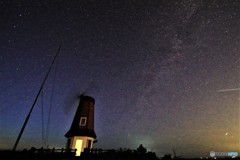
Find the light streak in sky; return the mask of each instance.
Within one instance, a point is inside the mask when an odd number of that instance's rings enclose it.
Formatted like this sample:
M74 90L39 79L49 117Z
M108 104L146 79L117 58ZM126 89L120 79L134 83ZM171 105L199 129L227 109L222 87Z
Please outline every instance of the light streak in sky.
M236 88L232 89L228 89L218 90L218 92L223 92L236 91L240 91L240 88Z

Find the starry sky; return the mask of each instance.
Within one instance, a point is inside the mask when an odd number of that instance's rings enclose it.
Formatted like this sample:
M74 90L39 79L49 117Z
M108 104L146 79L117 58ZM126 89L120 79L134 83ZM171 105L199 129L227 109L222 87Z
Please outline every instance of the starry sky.
M186 157L192 157L209 156L209 151L239 151L240 128L239 123L240 101L238 89L240 85L239 77L240 65L240 0L161 0L157 1L151 0L102 1L92 0L43 0L39 1L13 0L0 0L0 149L11 149L31 106L56 52L61 42L62 47L30 118L19 144L18 149L46 146L59 148L65 147L66 141L64 135L69 129L79 101L78 96L83 93L95 97L95 130L98 141L94 147L107 149L116 148L136 148L141 144L159 156L172 152L172 148L177 148L177 154ZM218 91L227 89L237 89L229 91Z

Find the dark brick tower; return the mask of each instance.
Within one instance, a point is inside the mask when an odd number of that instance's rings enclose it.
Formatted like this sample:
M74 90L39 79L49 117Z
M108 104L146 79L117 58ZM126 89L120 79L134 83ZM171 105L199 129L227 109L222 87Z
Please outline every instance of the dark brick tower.
M77 151L76 155L80 157L81 151L82 153L85 148L91 149L93 146L93 142L95 138L96 140L96 135L94 129L94 106L95 102L94 98L93 98L89 96L85 96L81 95L80 98L80 102L76 113L74 118L70 129L64 136L68 138L68 148L73 149L77 149Z

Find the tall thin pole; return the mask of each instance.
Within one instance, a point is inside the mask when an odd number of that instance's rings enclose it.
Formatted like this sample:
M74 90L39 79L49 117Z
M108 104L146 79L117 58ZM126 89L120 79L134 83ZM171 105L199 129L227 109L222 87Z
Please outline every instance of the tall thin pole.
M13 148L13 151L15 151L18 145L19 141L26 126L26 124L27 124L30 117L32 111L35 105L40 94L47 79L53 65L59 53L61 47L61 43L56 54L48 71L42 84L38 92L33 104L32 105L30 110L26 118L19 134Z

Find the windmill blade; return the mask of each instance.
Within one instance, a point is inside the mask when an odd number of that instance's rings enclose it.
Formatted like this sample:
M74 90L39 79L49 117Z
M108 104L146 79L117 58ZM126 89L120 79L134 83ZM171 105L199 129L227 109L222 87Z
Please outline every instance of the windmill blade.
M64 107L63 105L64 113L68 114L73 112L74 110L78 105L80 101L81 96L83 96L90 93L91 92L98 89L97 85L96 84L94 79L90 79L87 83L87 84L84 85L74 86L74 88L69 91L70 92L66 94L67 96L64 102Z
M80 93L76 93L68 95L65 101L64 100L64 105L63 110L64 108L64 113L68 114L74 111L74 107L75 109L77 105L78 106L80 100L80 96L85 93L79 94Z
M83 93L87 94L91 94L95 92L99 92L99 90L100 90L98 85L97 84L95 80L95 79L96 78L92 79L89 81L88 85Z

